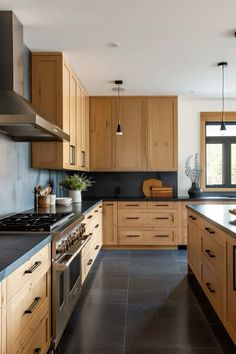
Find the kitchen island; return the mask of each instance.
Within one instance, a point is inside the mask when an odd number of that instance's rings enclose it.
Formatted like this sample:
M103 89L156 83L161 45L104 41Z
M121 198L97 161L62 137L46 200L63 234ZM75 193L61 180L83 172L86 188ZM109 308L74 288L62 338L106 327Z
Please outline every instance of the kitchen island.
M194 205L187 205L188 215L188 258L189 272L194 274L207 297L232 339L236 344L236 216L229 213L229 211L232 207L228 205L206 205L196 204Z

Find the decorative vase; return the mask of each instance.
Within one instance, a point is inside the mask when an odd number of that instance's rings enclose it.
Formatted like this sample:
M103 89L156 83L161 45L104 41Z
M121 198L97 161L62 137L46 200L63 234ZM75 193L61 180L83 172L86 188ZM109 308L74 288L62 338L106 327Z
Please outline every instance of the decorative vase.
M49 195L47 196L38 196L38 206L41 207L46 207L44 208L50 207L50 197Z
M75 203L80 203L82 199L81 194L81 190L68 190L68 197L72 198L72 202Z
M192 182L192 185L188 191L189 197L191 198L195 198L200 197L202 193L201 189L197 183L196 182Z

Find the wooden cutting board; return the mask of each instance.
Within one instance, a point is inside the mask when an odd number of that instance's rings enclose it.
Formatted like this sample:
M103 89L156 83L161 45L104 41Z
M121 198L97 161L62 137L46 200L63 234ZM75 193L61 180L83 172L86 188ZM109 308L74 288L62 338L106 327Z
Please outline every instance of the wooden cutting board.
M143 192L145 196L146 197L152 197L152 188L155 187L159 188L163 186L162 181L158 179L147 179L143 181L143 187L142 185Z

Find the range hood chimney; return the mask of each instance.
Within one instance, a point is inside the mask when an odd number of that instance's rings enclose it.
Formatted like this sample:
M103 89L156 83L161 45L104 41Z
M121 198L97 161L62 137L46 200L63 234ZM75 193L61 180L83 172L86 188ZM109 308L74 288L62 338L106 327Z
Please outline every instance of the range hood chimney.
M0 131L10 136L16 141L55 141L70 140L70 136L61 129L44 118L35 110L27 99L23 97L24 73L24 58L23 29L22 25L12 11L0 11Z

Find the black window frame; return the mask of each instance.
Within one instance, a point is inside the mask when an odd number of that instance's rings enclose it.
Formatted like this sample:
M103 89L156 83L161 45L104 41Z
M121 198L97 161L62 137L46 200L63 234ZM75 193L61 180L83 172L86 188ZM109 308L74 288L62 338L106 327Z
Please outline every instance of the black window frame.
M206 131L207 125L219 125L219 130L220 128L220 124L222 124L218 121L214 121L216 122L210 121L212 122L206 122L205 125L205 172L206 170L205 177L205 184L206 188L217 188L215 189L224 188L236 188L236 184L231 184L231 147L230 149L231 144L236 144L236 136L215 136L207 137ZM207 144L222 144L222 157L223 169L222 174L223 172L222 178L225 183L221 184L215 184L213 185L207 184ZM236 122L232 122L228 121L224 123L226 123L226 130L228 125L236 125Z

